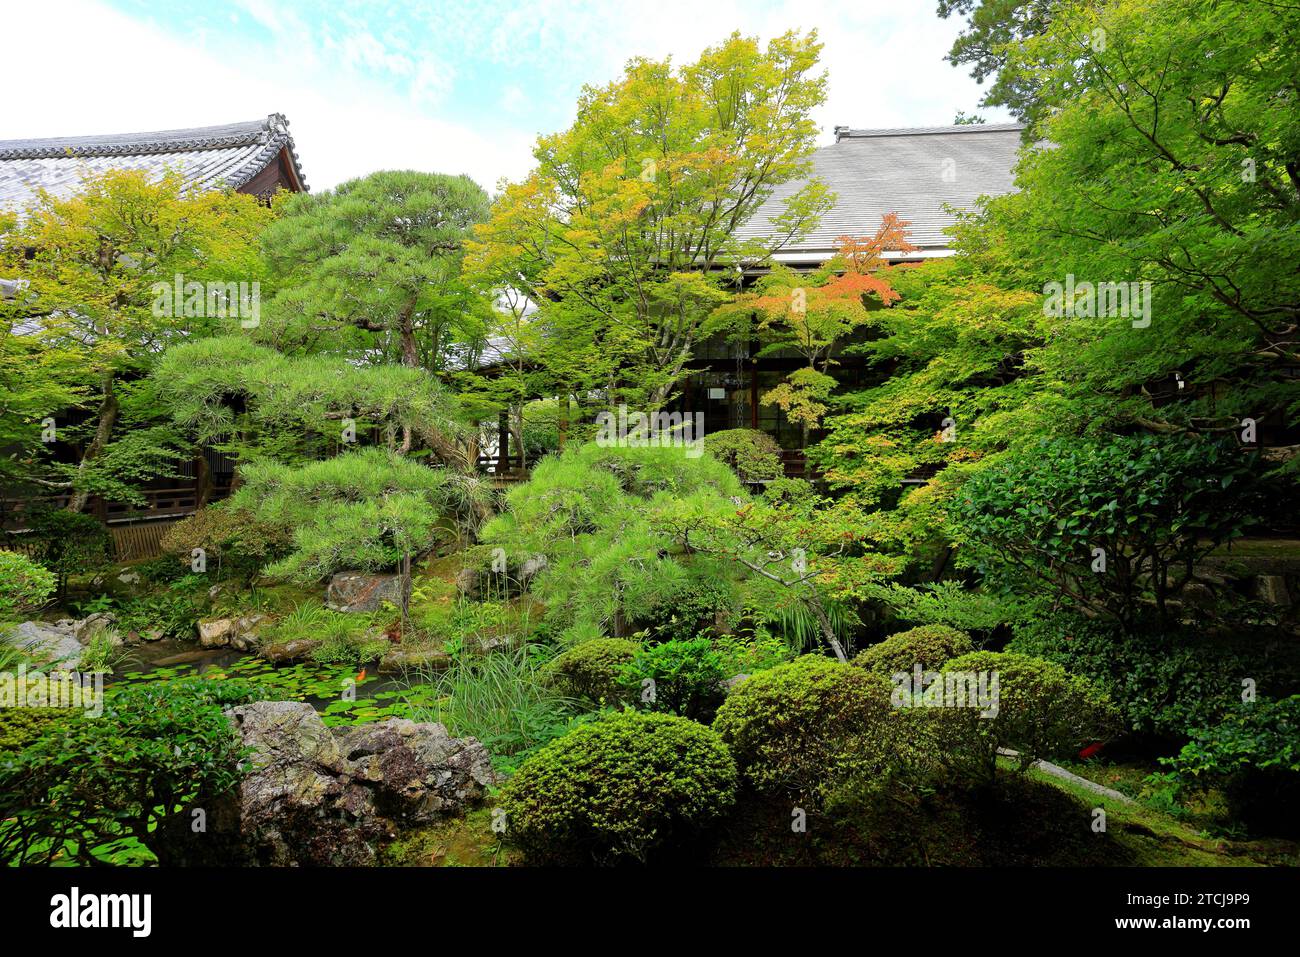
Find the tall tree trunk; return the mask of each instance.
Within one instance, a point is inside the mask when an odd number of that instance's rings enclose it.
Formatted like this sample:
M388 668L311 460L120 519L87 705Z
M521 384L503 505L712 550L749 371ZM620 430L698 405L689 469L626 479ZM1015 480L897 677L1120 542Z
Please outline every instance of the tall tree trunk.
M833 626L822 604L820 596L814 587L810 587L808 603L810 609L817 619L825 640L840 662L847 662L847 657L842 645L835 634Z
M518 469L521 474L526 470L526 451L524 441L524 420L523 405L522 403L515 408L511 417L512 421L512 434L515 445L516 458Z
M196 485L196 508L201 508L207 505L211 497L213 486L212 476L205 452L201 451L195 459Z
M117 419L119 407L114 387L114 380L110 373L102 382L102 395L95 435L83 454L77 468L77 478L67 509L73 512L81 512L88 502L89 494L85 489L76 487L91 464L102 454L108 443Z
M401 312L399 323L399 333L401 342L402 358L402 364L409 367L417 368L421 366L413 321L414 304L411 304Z

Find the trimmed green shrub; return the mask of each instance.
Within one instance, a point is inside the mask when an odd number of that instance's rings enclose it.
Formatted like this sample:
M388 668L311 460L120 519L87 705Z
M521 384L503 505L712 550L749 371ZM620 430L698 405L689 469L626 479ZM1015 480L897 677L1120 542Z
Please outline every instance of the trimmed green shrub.
M74 717L78 712L63 708L43 708L2 706L0 710L0 754L7 752L20 752L31 743L52 730L52 725L61 719Z
M1241 703L1216 725L1198 730L1177 756L1161 762L1172 767L1179 783L1184 786L1221 788L1227 798L1233 818L1264 834L1300 835L1296 809L1300 804L1300 694L1282 700Z
M711 729L688 719L662 714L626 711L607 714L550 743L524 762L503 790L500 807L505 811L507 840L522 849L532 862L565 864L638 862L686 848L734 803L737 776L735 764L722 741Z
M731 429L707 434L704 441L705 450L715 458L732 468L742 480L754 482L780 479L784 474L780 446L772 437L761 431L746 429Z
M44 604L57 587L56 577L52 572L17 552L0 549L0 623L13 616L23 615L35 610Z
M622 675L633 694L639 694L642 705L649 710L667 712L698 720L709 720L724 696L721 682L725 679L722 656L705 637L688 641L669 641L658 645L639 648L632 660L623 666Z
M175 523L162 535L161 546L164 553L177 557L182 565L190 566L194 549L203 548L215 576L232 569L245 576L255 574L264 563L287 556L293 545L293 528L285 524L258 521L250 510L231 507L224 502L197 510L194 514Z
M808 655L757 674L738 684L719 708L713 726L731 749L745 781L762 793L788 793L803 800L822 801L831 790L852 780L879 776L890 768L899 747L902 716L891 704L889 683L875 674L816 655Z
M897 633L866 649L853 659L853 664L889 679L899 672L911 674L918 663L924 671L937 670L951 659L974 650L970 637L964 632L942 625L925 625Z
M1059 664L1014 653L975 652L950 660L939 672L944 676L957 673L990 675L990 689L996 689L991 707L920 707L935 735L939 749L937 759L980 785L994 782L999 748L1018 751L1017 770L1025 771L1038 759L1073 755L1079 748L1110 736L1118 727L1118 713L1106 693L1087 679L1070 675Z
M632 700L634 696L628 689L622 669L632 661L640 646L626 639L599 638L580 642L554 658L543 668L543 678L554 689L567 696L585 699L596 704L617 704Z

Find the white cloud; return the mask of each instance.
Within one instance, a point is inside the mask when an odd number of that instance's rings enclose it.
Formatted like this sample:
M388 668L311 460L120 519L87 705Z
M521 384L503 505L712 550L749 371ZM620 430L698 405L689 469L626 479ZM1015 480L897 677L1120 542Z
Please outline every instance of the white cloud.
M934 17L932 4L886 0L832 0L814 5L802 0L657 0L653 3L593 4L575 0L540 0L516 7L500 0L474 8L449 2L414 9L418 18L410 30L386 32L353 12L322 21L271 0L237 0L238 38L208 34L182 40L168 27L135 19L93 0L47 0L6 11L5 32L12 38L0 63L2 88L27 92L7 98L0 138L107 133L206 125L286 113L310 184L318 189L386 167L468 173L489 189L500 177L519 178L530 168L532 139L569 121L580 84L610 82L633 54L686 62L736 29L768 38L793 27L818 27L830 76L828 103L816 115L828 142L834 125L901 126L946 124L958 109L971 110L981 93L974 82L942 60L960 25ZM250 20L264 32L263 42L245 42Z

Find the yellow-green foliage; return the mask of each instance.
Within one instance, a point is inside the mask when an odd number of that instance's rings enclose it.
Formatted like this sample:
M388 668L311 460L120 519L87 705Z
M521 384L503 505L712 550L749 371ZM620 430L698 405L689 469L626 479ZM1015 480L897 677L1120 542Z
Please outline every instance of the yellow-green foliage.
M888 679L898 673L912 673L918 663L924 672L939 669L950 659L974 650L970 637L959 630L942 625L925 625L891 635L881 642L866 649L853 659L854 664Z
M15 614L24 614L38 607L47 600L56 587L56 576L47 569L15 551L0 550L0 622Z
M772 437L761 431L749 429L730 429L711 433L705 436L704 445L706 451L735 470L742 479L750 481L772 480L784 476L780 445Z
M543 673L546 681L563 694L588 700L595 703L615 705L631 699L633 695L623 676L623 669L633 660L639 649L637 643L625 639L599 638L579 642L547 663Z

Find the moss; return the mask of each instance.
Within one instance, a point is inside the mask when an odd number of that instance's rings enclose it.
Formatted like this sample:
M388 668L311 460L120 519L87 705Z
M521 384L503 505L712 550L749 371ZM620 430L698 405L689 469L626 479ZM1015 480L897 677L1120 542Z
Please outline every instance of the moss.
M532 863L573 864L666 861L696 855L702 836L734 803L737 780L736 765L720 737L708 727L678 716L630 711L608 713L565 734L528 758L502 791L501 807L505 813L507 840L521 848Z
M519 853L502 844L499 835L492 830L493 808L485 807L431 826L410 831L380 849L379 864L383 866L427 867L494 867L509 866L519 862Z
M720 838L710 850L710 864L728 866L1197 866L1295 865L1299 846L1285 842L1239 842L1211 839L1157 811L1104 798L1081 787L1032 769L1027 776L1004 774L992 792L939 791L922 800L881 802L868 799L840 804L824 812L809 811L805 832L792 830L792 802L787 799L746 799L719 827ZM1093 808L1105 808L1108 828L1102 834L1092 831Z

